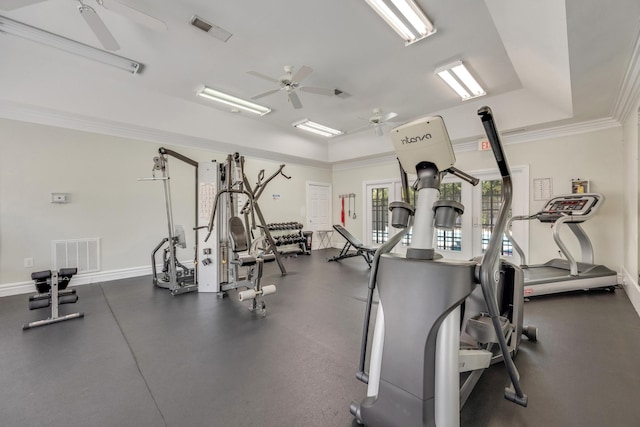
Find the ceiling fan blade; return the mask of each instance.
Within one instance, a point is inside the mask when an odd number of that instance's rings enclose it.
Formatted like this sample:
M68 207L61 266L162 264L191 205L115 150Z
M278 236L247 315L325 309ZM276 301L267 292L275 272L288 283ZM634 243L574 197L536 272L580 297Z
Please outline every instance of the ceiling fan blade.
M106 50L114 51L119 50L120 46L115 39L99 16L97 14L94 9L81 3L78 7L78 9L81 15L85 20L100 42Z
M394 118L398 116L398 114L393 112L391 112L381 117L381 120L382 122L393 121Z
M124 4L116 0L96 0L97 3L105 8L129 19L137 23L153 30L162 32L167 31L167 27L166 23L132 7Z
M23 7L33 4L38 3L45 1L46 0L0 0L0 9L9 11Z
M257 99L268 96L275 93L280 91L280 89L275 89L251 97L251 99Z
M299 90L306 92L323 95L330 96L335 96L336 94L336 90L334 89L323 88L313 87L308 87L304 86L306 87L300 87Z
M260 78L276 83L280 83L280 81L276 79L257 72L255 71L247 71L247 74L253 75L254 76Z
M295 92L290 92L289 91L288 96L289 101L295 109L299 109L302 108L302 104L298 96Z
M381 125L377 124L376 124L372 127L374 128L374 132L376 136L383 136L383 130Z
M309 75L313 72L312 68L307 66L303 66L292 76L291 80L298 83L305 79Z

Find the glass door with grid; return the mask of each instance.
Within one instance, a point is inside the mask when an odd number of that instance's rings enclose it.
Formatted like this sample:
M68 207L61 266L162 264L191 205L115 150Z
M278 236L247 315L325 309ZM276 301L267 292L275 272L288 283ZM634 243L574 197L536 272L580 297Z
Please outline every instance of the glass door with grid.
M451 175L445 176L440 188L440 199L453 200L463 204L466 210L451 230L438 230L434 244L437 251L447 258L458 259L469 259L484 254L496 221L502 195L502 181L497 171L477 171L470 174L480 179L480 183L475 187ZM365 182L363 187L366 197L366 205L364 223L365 244L382 244L398 231L391 226L388 206L390 202L401 200L401 188L400 179L383 181ZM525 215L528 211L528 166L512 168L514 191L512 206L512 215ZM528 247L528 229L524 220L514 223L513 233L516 241L521 242L526 254ZM514 256L513 248L507 240L503 238L502 256L509 257ZM397 253L406 250L411 240L411 231L396 248ZM410 190L410 203L414 204L414 191ZM514 262L520 262L516 258Z
M473 175L480 179L480 183L473 190L473 213L472 217L473 225L473 256L483 255L486 250L495 225L502 198L502 179L496 171L478 172ZM515 215L524 215L528 213L528 202L529 198L528 185L528 168L512 168L513 194L512 206L508 216ZM525 221L517 221L513 226L512 230L515 240L522 244L523 250L528 251L528 229ZM504 257L517 257L510 242L503 236L500 255ZM518 263L518 258L512 261Z

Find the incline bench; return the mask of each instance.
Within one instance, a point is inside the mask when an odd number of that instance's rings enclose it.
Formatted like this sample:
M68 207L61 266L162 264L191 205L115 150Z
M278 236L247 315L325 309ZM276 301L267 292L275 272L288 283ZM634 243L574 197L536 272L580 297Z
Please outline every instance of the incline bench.
M378 247L370 246L366 246L342 226L338 224L336 224L332 227L347 240L339 255L328 259L328 261L338 261L347 258L358 256L362 256L370 267L373 259L373 256ZM350 250L352 246L355 250L355 252Z

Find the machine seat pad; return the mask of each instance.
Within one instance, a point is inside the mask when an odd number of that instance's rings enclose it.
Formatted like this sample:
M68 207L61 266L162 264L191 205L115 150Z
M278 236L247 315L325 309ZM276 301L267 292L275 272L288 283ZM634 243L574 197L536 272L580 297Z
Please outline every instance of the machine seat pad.
M364 246L364 245L359 248L360 249L363 251L365 251L373 254L373 252L374 254L379 247L380 246Z
M31 275L31 279L34 280L43 280L50 279L52 275L51 270L44 270L46 271L34 272Z
M340 234L355 248L358 249L362 247L363 247L363 243L358 239L354 236L342 226L339 224L334 224L333 227Z
M272 253L268 253L270 254L260 254L259 257L261 259L266 263L275 261L276 258L274 254Z

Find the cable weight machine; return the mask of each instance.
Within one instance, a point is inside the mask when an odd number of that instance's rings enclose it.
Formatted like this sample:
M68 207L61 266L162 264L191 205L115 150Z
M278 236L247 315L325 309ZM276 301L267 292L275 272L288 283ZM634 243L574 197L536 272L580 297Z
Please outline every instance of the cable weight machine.
M269 183L280 175L290 179L283 171L284 165L280 165L277 171L265 179L264 170L260 171L255 187L249 183L244 170L244 157L236 153L228 155L224 163L214 161L198 162L169 149L160 148L153 160L153 177L140 179L144 181L163 181L168 235L151 252L152 273L154 285L171 290L172 295L195 291L215 293L222 297L230 290L246 286L247 290L239 293L240 299L253 299L253 309L264 309L264 303L259 304L255 298L275 292L275 286L268 285L263 288L260 282L264 263L276 260L284 276L286 271L276 244L257 202ZM195 236L193 269L178 261L178 248L186 248L187 244L184 229L180 226L174 225L173 206L170 183L169 156L195 167L195 225L193 229ZM261 237L254 239L252 230L261 228ZM162 250L162 263L157 263L156 256ZM162 265L162 271L158 271L158 265Z
M198 241L197 230L195 234L195 245L194 268L190 268L181 263L177 258L177 247L186 248L186 239L183 227L174 225L173 210L170 183L169 164L168 160L170 156L182 161L194 167L196 187L195 204L196 224L198 219L199 196L198 192L199 172L199 163L175 151L161 147L158 151L158 156L153 158L152 177L139 179L141 181L162 181L164 193L168 233L153 250L151 254L152 282L156 286L170 290L172 295L176 295L198 290ZM162 271L160 275L157 270L157 254L162 248ZM160 176L155 175L160 171Z

